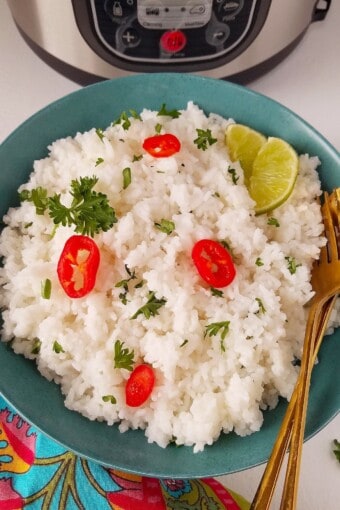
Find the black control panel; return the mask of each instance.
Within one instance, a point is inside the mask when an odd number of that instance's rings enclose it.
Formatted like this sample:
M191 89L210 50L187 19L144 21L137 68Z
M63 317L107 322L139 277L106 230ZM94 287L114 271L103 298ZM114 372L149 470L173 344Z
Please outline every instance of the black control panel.
M153 68L162 69L169 67L183 70L183 66L189 66L188 70L199 68L216 65L216 60L232 59L247 47L260 31L265 21L270 5L270 0L86 0L87 5L84 11L85 0L73 0L74 10L79 29L86 41L98 54L119 67L140 70L141 65L145 71Z

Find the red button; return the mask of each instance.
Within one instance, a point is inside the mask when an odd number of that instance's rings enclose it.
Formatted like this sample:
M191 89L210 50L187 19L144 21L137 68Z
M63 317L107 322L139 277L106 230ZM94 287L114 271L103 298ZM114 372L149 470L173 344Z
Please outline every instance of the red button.
M167 31L161 36L160 43L163 49L168 52L173 53L180 51L185 47L187 40L185 34L181 31L178 30L174 31Z

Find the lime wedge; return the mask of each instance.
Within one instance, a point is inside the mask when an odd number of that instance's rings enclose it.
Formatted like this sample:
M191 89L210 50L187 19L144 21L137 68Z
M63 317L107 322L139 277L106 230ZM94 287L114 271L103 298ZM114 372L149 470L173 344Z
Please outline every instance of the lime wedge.
M256 203L255 211L257 215L273 210L285 202L292 192L297 178L299 162L298 157L294 149L286 142L280 138L269 137L267 141L259 150L254 160L248 188L250 195Z
M244 173L245 184L248 184L250 176L252 172L253 163L257 154L261 147L265 144L267 140L265 136L249 127L241 124L231 124L226 128L225 140L230 159L233 161L239 161Z

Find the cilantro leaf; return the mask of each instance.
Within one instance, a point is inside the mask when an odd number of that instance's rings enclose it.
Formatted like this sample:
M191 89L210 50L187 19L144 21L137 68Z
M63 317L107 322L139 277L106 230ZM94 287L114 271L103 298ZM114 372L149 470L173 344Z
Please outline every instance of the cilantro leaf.
M134 350L129 351L129 349L123 347L125 343L117 339L114 346L114 368L123 368L132 371L134 362Z
M129 167L125 167L122 172L123 178L123 189L125 189L130 185L132 180L131 175L131 170Z
M159 222L155 222L154 224L157 229L166 234L169 235L173 232L175 228L175 224L173 221L164 219L160 219L162 220Z
M157 114L159 116L169 116L173 118L173 119L178 118L180 117L181 113L179 110L174 110L176 109L170 110L168 110L165 103L163 103L160 109Z
M54 341L53 346L53 351L58 354L61 353L65 352L62 346L56 341Z
M295 259L294 257L286 256L285 259L287 261L287 265L288 269L291 274L295 274L298 267L302 265L301 264L297 264Z
M43 299L50 299L51 296L52 284L51 280L47 278L46 280L41 282L41 295Z
M336 439L334 439L333 442L334 447L333 452L335 456L339 463L340 463L340 442Z
M158 310L166 303L166 299L162 298L163 299L157 299L154 292L149 292L148 297L147 303L138 309L135 313L131 318L132 320L136 319L139 315L144 315L145 318L148 319L152 316L155 316L159 314Z
M112 404L116 404L117 402L116 398L112 395L105 395L101 397L104 402L110 402Z
M19 197L20 201L28 201L33 203L36 209L36 215L43 215L45 211L46 211L48 207L48 203L47 190L41 187L36 188L31 190L24 190L19 193Z
M208 145L211 145L217 142L217 139L212 137L212 134L210 129L205 130L201 129L196 129L197 135L198 135L194 142L197 146L198 148L203 150L204 152L208 147Z
M229 331L229 329L230 321L223 321L221 322L217 322L209 324L205 327L205 334L204 336L208 335L210 337L215 336L219 333L221 335L221 339L224 340L227 335Z

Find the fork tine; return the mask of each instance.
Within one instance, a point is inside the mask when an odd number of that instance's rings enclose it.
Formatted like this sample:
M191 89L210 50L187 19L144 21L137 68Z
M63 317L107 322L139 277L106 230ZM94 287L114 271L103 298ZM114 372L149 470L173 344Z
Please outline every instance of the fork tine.
M335 188L329 198L329 200L330 210L333 222L338 251L338 258L340 258L340 188Z
M327 238L327 253L329 262L336 260L339 258L337 241L337 237L334 225L334 212L332 216L331 207L331 202L334 197L326 192L324 194L324 202L322 206L322 214L325 227L325 234ZM320 257L320 263L327 262L324 260L325 254L325 250L321 250ZM337 219L339 215L335 214L336 218Z

